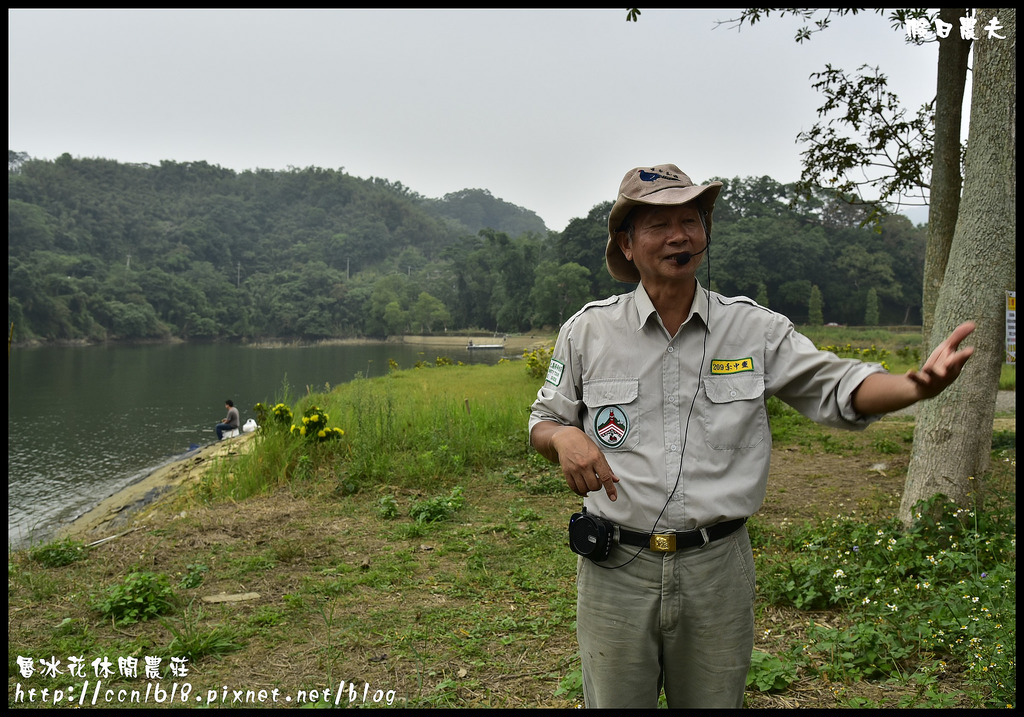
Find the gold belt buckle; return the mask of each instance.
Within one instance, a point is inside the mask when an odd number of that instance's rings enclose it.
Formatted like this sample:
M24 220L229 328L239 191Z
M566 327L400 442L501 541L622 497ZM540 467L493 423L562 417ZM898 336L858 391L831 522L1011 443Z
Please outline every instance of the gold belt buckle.
M650 538L649 548L653 551L662 552L674 552L676 549L676 537L673 532L668 534L652 534Z

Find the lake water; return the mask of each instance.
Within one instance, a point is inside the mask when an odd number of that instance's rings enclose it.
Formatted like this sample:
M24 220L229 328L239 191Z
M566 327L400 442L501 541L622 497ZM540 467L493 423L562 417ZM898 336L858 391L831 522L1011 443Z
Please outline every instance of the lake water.
M497 363L504 351L381 343L267 349L225 344L184 344L13 349L9 358L9 547L52 537L52 529L79 516L109 496L199 446L215 442L214 425L225 415L224 400L230 398L240 410L242 422L253 416L252 406L259 402L269 404L283 398L283 385L286 379L293 398L305 394L307 386L316 391L352 380L358 373L369 377L385 375L390 358L406 369L423 360L433 363L439 355L467 363Z

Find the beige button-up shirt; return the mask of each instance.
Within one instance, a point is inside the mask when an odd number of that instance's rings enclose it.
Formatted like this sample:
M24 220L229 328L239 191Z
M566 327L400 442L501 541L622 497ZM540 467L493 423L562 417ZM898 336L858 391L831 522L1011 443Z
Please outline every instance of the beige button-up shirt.
M599 446L618 479L618 500L611 502L604 490L592 492L583 502L588 511L640 532L688 530L754 514L763 503L769 470L771 439L765 401L774 394L817 423L860 430L879 417L861 416L852 407L852 393L868 374L885 371L880 365L842 358L818 349L783 316L742 297L728 298L698 286L690 314L675 336L669 336L642 284L633 292L588 304L565 323L558 336L548 374L532 407L529 430L542 420L580 427Z

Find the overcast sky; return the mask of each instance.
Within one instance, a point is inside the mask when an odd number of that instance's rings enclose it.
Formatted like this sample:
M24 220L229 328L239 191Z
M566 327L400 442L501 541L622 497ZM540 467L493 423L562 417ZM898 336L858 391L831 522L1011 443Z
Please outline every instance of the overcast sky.
M344 170L355 177L385 177L429 198L472 187L536 212L553 231L614 196L623 174L633 166L672 162L697 180L768 175L783 183L799 179L801 147L794 138L814 124L821 100L808 77L830 63L851 73L864 64L880 67L907 105L915 108L935 95L936 45L912 46L879 15L835 19L831 28L800 45L793 38L803 20L773 18L739 30L715 23L738 16L738 10L644 10L638 23L626 22L626 10L83 10L9 9L9 148L45 160L65 154L138 163L204 161L236 170L318 166Z

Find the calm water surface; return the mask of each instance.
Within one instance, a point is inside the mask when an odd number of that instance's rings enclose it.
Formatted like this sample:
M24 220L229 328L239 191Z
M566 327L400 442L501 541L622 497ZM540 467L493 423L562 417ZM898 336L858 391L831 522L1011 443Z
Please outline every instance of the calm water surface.
M432 362L440 355L467 363L497 363L503 352L395 344L348 345L266 349L220 344L207 345L177 344L170 345L13 349L9 359L9 546L50 538L54 528L77 517L108 496L148 475L155 469L215 440L213 426L225 415L224 400L230 397L240 410L242 421L253 417L252 405L281 400L286 379L294 398L306 392L307 385L315 391L352 380L357 375L384 376L391 358L407 369L420 359Z

